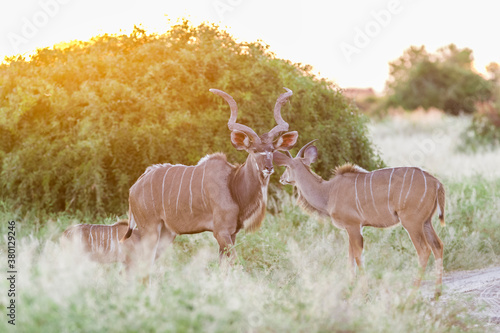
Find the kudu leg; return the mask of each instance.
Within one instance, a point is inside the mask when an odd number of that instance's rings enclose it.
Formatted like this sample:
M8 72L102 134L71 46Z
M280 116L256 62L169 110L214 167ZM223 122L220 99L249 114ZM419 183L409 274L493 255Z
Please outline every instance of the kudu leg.
M363 247L363 237L361 233L361 230L359 226L351 228L346 228L349 238L349 259L351 270L351 275L353 279L356 275L356 265L361 273L363 271L363 261L362 257Z
M149 287L151 287L151 276L153 269L154 263L160 242L161 240L162 224L158 224L156 228L156 232L152 235L151 240L151 244L153 244L153 247L146 257L146 260L150 260L149 268L148 273L149 279Z
M443 243L438 236L433 227L431 217L424 223L424 232L427 242L430 246L432 250L433 254L435 258L436 282L436 287L435 296L436 298L440 296L442 292L443 263L443 259L444 247Z
M219 245L219 262L222 263L225 258L229 258L229 263L232 264L236 258L236 251L234 248L236 233L236 229L233 222L237 220L239 207L235 206L231 206L228 202L224 207L217 208L214 212L214 227L213 234Z
M139 224L139 228L141 235L141 239L139 248L141 253L135 255L134 260L134 269L140 274L144 274L149 277L143 276L143 281L149 280L149 286L151 283L151 275L154 262L157 253L161 238L161 234L163 222L159 221L158 223L151 223L146 225L142 224L143 225Z
M234 240L233 242L234 237L227 231L223 231L221 232L214 232L214 236L219 244L219 261L222 262L226 257L229 258L229 263L230 261L231 265L236 257L236 251L234 248Z
M175 239L177 235L165 227L164 223L161 231L159 244L156 253L155 260L159 258L165 251L167 247L168 247L172 244Z
M424 232L423 227L423 223L414 223L415 220L411 221L405 219L401 219L403 227L406 229L417 252L419 262L420 270L415 280L414 285L417 288L419 288L426 268L431 251L431 249L427 242Z

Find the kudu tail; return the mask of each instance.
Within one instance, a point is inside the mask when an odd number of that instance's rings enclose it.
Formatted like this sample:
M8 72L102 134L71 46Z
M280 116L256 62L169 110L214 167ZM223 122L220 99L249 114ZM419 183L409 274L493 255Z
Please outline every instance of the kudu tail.
M439 216L438 215L440 222L441 226L445 226L445 220L444 216L445 212L445 190L442 184L440 182L439 185L437 193L437 201Z
M136 226L136 223L132 213L130 209L129 210L129 224L128 229L126 233L120 241L120 243L121 243L127 239L132 235L133 230Z

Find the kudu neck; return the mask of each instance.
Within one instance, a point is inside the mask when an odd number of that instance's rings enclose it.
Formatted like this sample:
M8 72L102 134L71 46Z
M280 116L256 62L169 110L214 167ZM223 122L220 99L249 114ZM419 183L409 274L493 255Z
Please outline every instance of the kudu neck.
M233 192L237 198L237 201L242 204L246 202L255 200L256 196L261 195L263 187L267 187L269 182L269 178L265 180L262 178L261 171L257 167L255 159L249 154L245 163L238 168L235 174L232 182Z
M327 214L328 194L328 182L324 180L320 177L312 172L307 166L301 165L300 168L301 168L297 174L296 184L295 184L301 195L303 200L307 201L310 206L319 212L323 214Z
M245 162L237 172L236 177L242 180L245 180L245 184L249 189L254 188L259 189L263 186L267 185L270 179L263 179L261 170L258 169L257 163L254 157L249 154Z

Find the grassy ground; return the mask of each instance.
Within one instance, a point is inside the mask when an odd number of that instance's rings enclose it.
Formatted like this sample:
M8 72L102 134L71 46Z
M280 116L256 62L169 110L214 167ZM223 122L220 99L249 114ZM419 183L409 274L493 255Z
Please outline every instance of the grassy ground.
M240 233L237 238L238 264L231 268L221 269L218 265L216 242L210 233L178 237L175 243L156 264L150 288L121 274L119 265L98 265L59 249L58 236L67 225L92 222L85 217L58 215L42 224L34 216L19 216L7 206L0 206L0 220L17 219L19 233L17 247L18 254L17 309L16 332L322 332L485 332L483 325L468 314L471 310L461 298L446 303L436 302L418 293L410 298L412 280L417 271L416 254L407 234L401 227L384 230L364 228L366 273L353 284L348 281L346 235L328 222L306 215L295 206L291 197L283 193L269 205L281 211L274 215L268 214L261 230L254 234ZM372 137L388 165L416 164L423 167L440 178L447 188L446 227L442 229L435 219L436 230L445 244L445 271L500 265L500 230L497 217L500 212L500 177L494 168L495 160L500 162L500 154L487 152L480 155L467 155L455 150L460 129L467 125L467 119L441 118L436 116L416 119L402 117L371 125ZM413 152L439 129L444 134L433 147L431 142L422 154ZM3 277L0 281L0 306L5 309L8 285ZM1 239L0 270L6 272L5 239ZM3 315L0 331L13 330ZM434 279L431 260L426 279ZM7 234L6 223L1 223L2 236ZM417 156L422 160L418 163L409 159ZM98 222L112 223L111 219Z

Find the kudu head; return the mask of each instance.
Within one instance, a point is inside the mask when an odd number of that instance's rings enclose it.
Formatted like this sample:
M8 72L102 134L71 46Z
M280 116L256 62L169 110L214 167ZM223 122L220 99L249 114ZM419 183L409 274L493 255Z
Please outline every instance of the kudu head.
M230 95L220 90L214 89L210 89L211 92L224 98L229 104L231 111L231 116L228 122L228 126L231 131L231 144L238 150L246 150L249 154L248 162L255 163L257 170L258 170L262 180L267 180L274 171L273 164L273 153L278 150L287 151L293 147L297 141L298 135L297 131L287 132L289 125L281 118L281 108L288 100L293 93L290 89L284 88L287 92L280 95L274 107L274 115L277 125L270 131L259 136L253 129L242 124L236 123L238 109L235 101Z
M300 170L305 168L309 170L309 166L317 160L318 152L317 148L311 144L318 140L315 139L305 145L300 149L295 158L294 159L288 150L285 154L278 152L274 152L274 162L278 165L287 167L280 179L280 182L285 185L294 185L297 179L297 175Z

